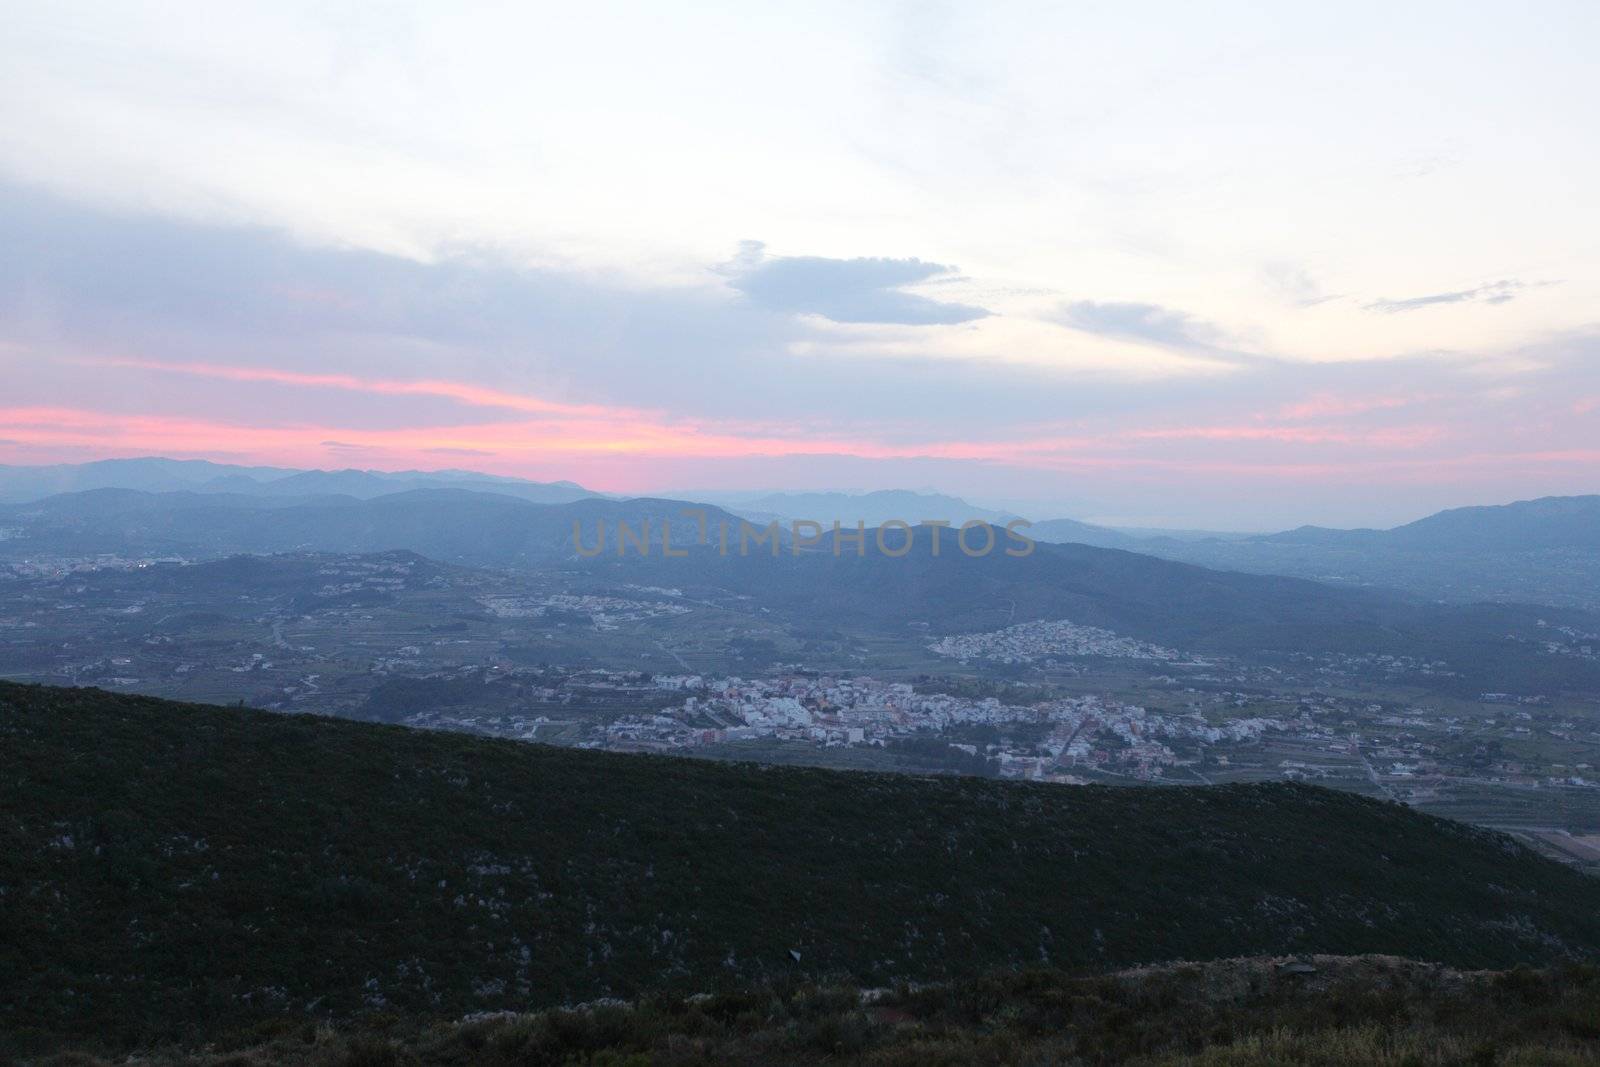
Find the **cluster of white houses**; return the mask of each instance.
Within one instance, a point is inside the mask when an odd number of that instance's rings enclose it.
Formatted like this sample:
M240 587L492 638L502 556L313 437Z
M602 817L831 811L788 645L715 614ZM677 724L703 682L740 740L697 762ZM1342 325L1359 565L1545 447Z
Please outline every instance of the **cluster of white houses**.
M996 631L946 636L929 645L936 654L965 661L980 660L1004 663L1033 663L1060 657L1106 657L1197 664L1201 662L1180 652L1102 629L1065 620L1042 620L1018 624Z
M1028 744L1013 747L1002 740L978 752L977 746L965 746L970 753L996 758L1002 775L1033 778L1068 778L1073 767L1112 770L1148 778L1159 777L1177 758L1165 741L1180 738L1209 743L1244 742L1288 725L1272 718L1241 718L1213 725L1197 714L1153 714L1144 708L1094 694L1026 704L1007 704L998 699L920 692L911 684L872 679L783 675L752 680L689 675L654 677L655 687L684 695L681 703L647 715L621 717L608 725L599 744L617 748L679 748L763 739L808 741L828 745L884 744L893 739L975 725L1034 725Z

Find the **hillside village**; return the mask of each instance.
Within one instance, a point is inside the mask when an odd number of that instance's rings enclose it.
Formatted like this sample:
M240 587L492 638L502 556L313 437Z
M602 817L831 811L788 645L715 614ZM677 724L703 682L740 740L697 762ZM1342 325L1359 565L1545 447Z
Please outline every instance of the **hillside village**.
M1362 793L1506 829L1560 859L1600 867L1600 771L1587 755L1600 746L1600 735L1578 719L1562 717L1548 706L1481 702L1469 713L1445 714L1418 706L1328 692L1236 688L1204 671L1180 679L1161 675L1145 689L1147 705L1113 690L1065 694L1049 686L1014 686L1002 696L965 693L951 680L902 681L789 668L754 677L599 671L565 673L467 669L478 691L526 684L512 706L440 708L406 717L410 724L608 750L967 773L1072 785L1096 782L1199 784L1278 780L1306 781Z
M1211 744L1255 740L1267 731L1287 728L1277 719L1248 718L1211 726L1199 713L1165 717L1101 694L1008 705L995 697L975 698L919 691L913 684L872 679L783 675L758 680L688 676L655 677L653 684L668 691L689 693L680 705L643 717L620 718L606 727L598 745L611 748L678 748L763 739L810 742L822 745L878 745L917 735L942 735L964 727L1032 726L1043 731L1039 741L1014 748L1002 742L983 746L953 742L953 747L992 761L999 776L1073 782L1072 767L1116 768L1141 779L1160 779L1180 759L1165 741L1172 739Z
M1026 622L995 631L945 636L928 646L936 654L965 662L979 660L1008 664L1029 664L1037 662L1053 665L1057 659L1086 656L1148 660L1179 664L1208 665L1206 660L1099 628L1060 619Z

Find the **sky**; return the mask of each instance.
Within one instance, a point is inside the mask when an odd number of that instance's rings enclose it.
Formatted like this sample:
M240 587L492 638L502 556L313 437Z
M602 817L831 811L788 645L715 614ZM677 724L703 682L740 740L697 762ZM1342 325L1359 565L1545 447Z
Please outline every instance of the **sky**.
M927 487L1040 517L1229 530L1397 524L1448 506L1600 491L1600 137L1595 136L1600 6L1587 2L896 4L32 3L0 0L0 464L54 463L143 454L322 468L470 468L628 494Z

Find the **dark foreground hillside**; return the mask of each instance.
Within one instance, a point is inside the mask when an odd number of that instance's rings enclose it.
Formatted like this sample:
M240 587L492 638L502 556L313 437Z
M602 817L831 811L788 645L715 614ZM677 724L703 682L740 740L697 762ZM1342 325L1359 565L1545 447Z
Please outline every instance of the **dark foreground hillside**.
M1017 964L1100 969L1151 961L1291 953L1388 953L1473 967L1549 962L1600 955L1600 884L1488 833L1363 798L1295 785L1152 790L1042 786L971 779L923 779L581 752L342 721L185 705L100 692L0 685L0 1039L21 1050L75 1043L114 1049L157 1041L195 1041L263 1022L354 1017L447 1018L659 991L698 992L824 978L872 985L953 978Z
M241 1043L205 1051L161 1050L140 1059L148 1067L519 1067L565 1064L784 1067L819 1063L906 1067L1131 1064L1153 1067L1280 1067L1291 1064L1325 1067L1540 1067L1600 1065L1600 971L1590 966L1466 972L1389 957L1313 957L1301 959L1248 959L1169 965L1088 976L1041 967L936 985L884 988L794 983L687 997L657 995L637 1002L601 1002L534 1013L505 1013L444 1024L376 1017L338 1030L304 1023L267 1028ZM84 1056L70 1060L71 1067L108 1067Z

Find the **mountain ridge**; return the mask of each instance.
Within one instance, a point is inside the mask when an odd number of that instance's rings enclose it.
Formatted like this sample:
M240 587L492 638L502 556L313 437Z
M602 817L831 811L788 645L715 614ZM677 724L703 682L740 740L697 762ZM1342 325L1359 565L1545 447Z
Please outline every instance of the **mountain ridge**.
M178 460L156 456L149 456L41 466L0 465L0 504L27 503L57 494L100 489L127 489L151 492L177 491L253 493L298 496L325 495L331 492L356 496L373 496L408 488L449 487L494 487L503 492L545 502L561 502L596 495L571 481L542 482L457 469L428 471L314 470L215 463L207 460Z
M816 617L903 637L917 624L937 635L999 629L1021 622L1066 619L1196 654L1387 654L1448 663L1455 675L1431 677L1429 686L1450 685L1472 695L1487 691L1548 692L1600 686L1600 663L1541 654L1544 620L1600 633L1600 619L1582 611L1511 604L1432 604L1415 597L1315 582L1299 577L1221 570L1126 549L1038 542L1019 557L1003 529L974 530L970 540L996 546L977 558L960 551L957 531L928 528L865 531L861 556L850 546L835 554L827 543L799 546L791 539L761 543L740 539L741 519L717 509L684 501L590 497L564 504L539 504L491 491L449 488L408 490L366 500L324 496L272 506L261 499L185 494L169 503L166 495L104 489L0 509L0 558L112 555L204 559L240 554L413 552L443 563L493 569L581 568L591 576L656 587L693 586L746 599L797 624ZM619 552L623 522L638 536L649 522L648 556L634 543ZM878 551L879 533L896 546L909 534L917 547L902 558ZM701 545L697 512L705 514L708 543ZM665 556L661 535L669 527L674 555ZM724 522L731 532L724 552L717 529ZM946 544L942 555L932 552L936 536Z
M1448 509L1390 529L1357 529L1343 530L1312 526L1251 539L1292 543L1306 541L1369 547L1393 547L1455 551L1507 550L1516 551L1556 548L1600 548L1600 494L1533 498L1501 505L1477 505Z
M0 684L0 845L0 884L40 890L0 895L0 1032L19 1045L92 1035L122 1047L190 1038L276 1016L328 1020L379 1010L427 1017L540 1006L675 987L690 992L776 976L850 975L862 981L937 980L1034 962L1096 967L1253 954L1390 952L1469 967L1537 963L1600 955L1600 884L1497 835L1369 799L1292 784L1154 789L1078 787L769 767L574 750L314 717L199 706L102 692Z

